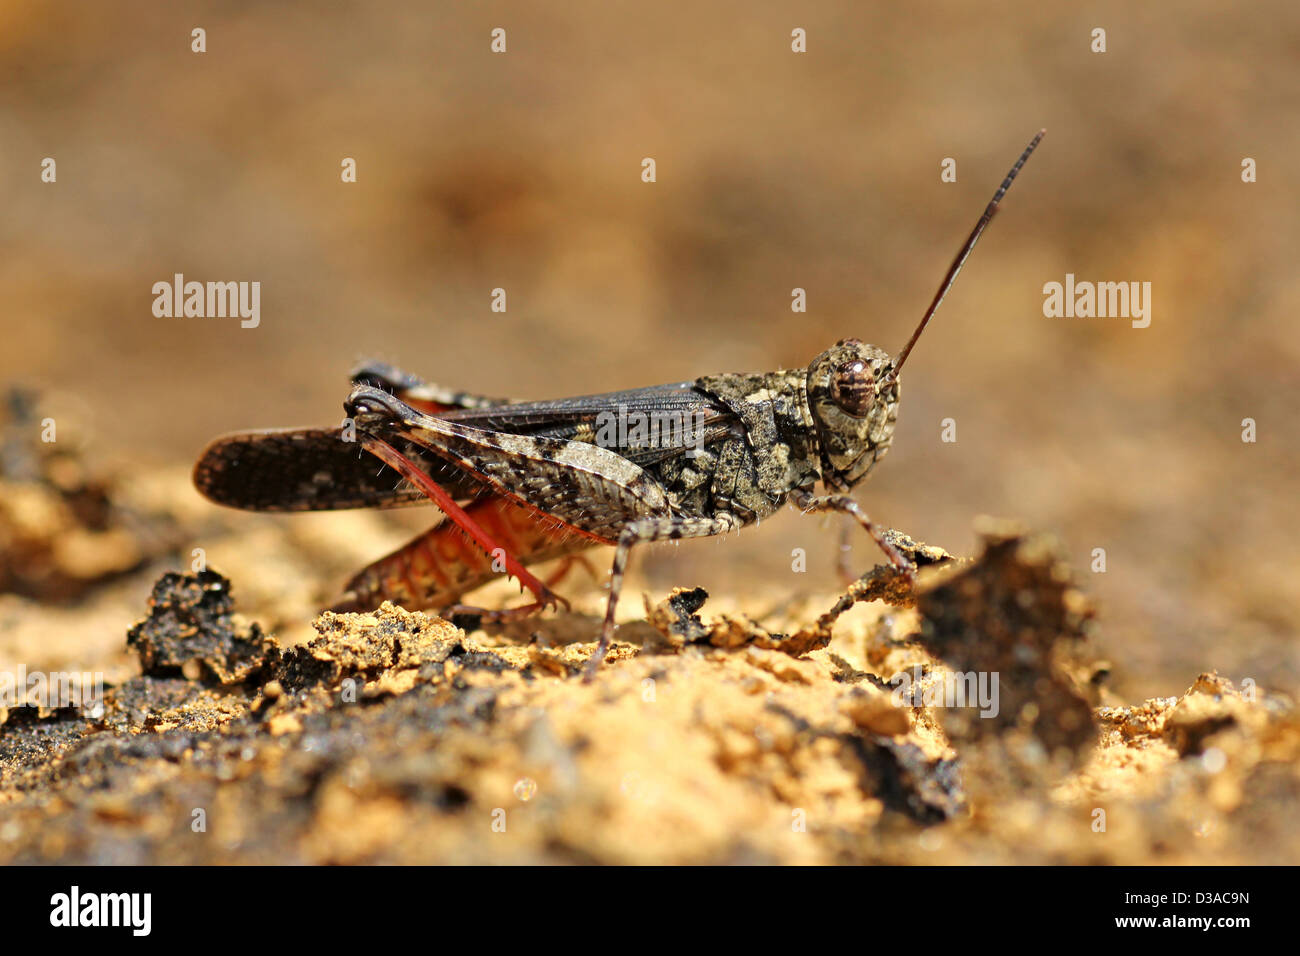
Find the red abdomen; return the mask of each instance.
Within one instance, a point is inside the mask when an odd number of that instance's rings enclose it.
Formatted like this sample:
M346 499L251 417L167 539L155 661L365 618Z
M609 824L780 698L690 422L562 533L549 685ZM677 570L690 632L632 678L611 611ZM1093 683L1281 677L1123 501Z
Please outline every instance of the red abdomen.
M348 582L345 597L332 608L337 611L358 611L375 609L386 599L410 609L441 608L457 602L461 596L505 573L505 554L526 565L571 555L605 542L501 497L488 497L465 506L466 513L495 541L503 553L487 554L448 518L392 553L364 568Z

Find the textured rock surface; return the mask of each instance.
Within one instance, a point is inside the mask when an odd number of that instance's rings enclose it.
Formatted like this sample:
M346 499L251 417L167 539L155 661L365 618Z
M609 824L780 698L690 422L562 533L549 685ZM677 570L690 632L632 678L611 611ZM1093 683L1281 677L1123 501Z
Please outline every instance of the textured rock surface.
M563 638L578 625L564 617L536 622L532 640L464 633L439 619L387 605L375 614L319 616L313 639L287 648L234 616L230 583L215 572L163 576L130 639L142 672L110 687L95 713L12 708L0 730L0 860L7 862L940 862L1284 861L1296 852L1294 816L1282 809L1300 796L1300 721L1282 698L1251 699L1215 675L1204 675L1182 696L1128 707L1096 706L1099 668L1080 647L1092 614L1047 539L993 526L981 558L924 572L916 611L846 616L828 647L794 657L784 633L759 626L737 611L713 617L701 591L678 591L649 615L660 629L624 627L642 642L621 643L594 684L576 677L593 644ZM1000 667L1000 714L988 719L922 702L952 671ZM899 706L893 677L915 674L919 706Z

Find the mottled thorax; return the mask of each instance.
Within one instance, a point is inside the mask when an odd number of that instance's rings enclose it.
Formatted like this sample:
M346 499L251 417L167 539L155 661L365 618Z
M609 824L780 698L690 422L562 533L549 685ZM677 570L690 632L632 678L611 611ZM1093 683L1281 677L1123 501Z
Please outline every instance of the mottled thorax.
M756 461L759 488L775 497L782 497L795 488L812 488L818 480L816 434L806 395L806 369L762 373L739 373L705 377L697 380L696 386L724 403L741 419L746 431L750 448L762 450Z

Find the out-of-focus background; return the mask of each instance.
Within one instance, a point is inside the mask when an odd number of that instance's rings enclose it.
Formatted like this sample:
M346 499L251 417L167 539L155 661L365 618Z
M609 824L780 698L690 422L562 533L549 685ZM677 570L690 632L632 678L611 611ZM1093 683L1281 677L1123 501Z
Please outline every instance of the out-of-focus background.
M840 337L856 336L897 351L1004 171L1039 126L1050 130L908 366L895 449L857 495L875 518L958 553L973 547L972 517L989 512L1058 532L1081 569L1104 547L1107 572L1085 575L1103 607L1098 640L1125 695L1177 694L1203 669L1291 690L1297 685L1300 549L1295 523L1300 291L1300 169L1300 9L1294 3L1058 6L1017 4L703 3L185 3L9 1L0 7L0 108L2 381L37 387L88 428L97 449L129 472L187 468L211 436L244 428L337 422L353 361L376 356L462 389L534 399L806 363ZM806 584L789 570L791 547L809 550L809 576L829 577L837 529L786 513L743 536L643 554L652 587L686 584L771 594ZM151 286L178 273L195 280L261 281L261 326L243 330L235 319L155 318ZM1043 317L1043 284L1065 278L1152 283L1152 323ZM792 288L807 289L808 313L790 311ZM356 158L358 182L340 182L342 158ZM490 51L490 30L506 29L507 53ZM40 182L43 158L57 160L57 183ZM657 161L657 183L641 182L642 158ZM1258 183L1242 183L1243 158L1258 162ZM807 53L791 52L793 28L807 30ZM190 52L193 28L206 29L206 53ZM1242 443L1243 418L1257 421L1258 442ZM957 182L941 182L941 161L956 159ZM489 309L496 287L507 290L508 312ZM941 442L942 419L956 420L957 442ZM1106 53L1091 52L1096 27L1106 29ZM876 558L864 541L855 553L863 568Z

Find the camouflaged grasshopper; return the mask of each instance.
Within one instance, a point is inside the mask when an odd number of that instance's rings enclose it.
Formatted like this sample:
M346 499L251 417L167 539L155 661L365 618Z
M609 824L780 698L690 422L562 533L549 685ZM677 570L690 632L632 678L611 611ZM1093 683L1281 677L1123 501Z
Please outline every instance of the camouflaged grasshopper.
M890 447L899 405L899 372L1017 174L1045 133L1040 130L1013 166L954 260L916 330L896 359L878 347L848 338L822 353L806 369L706 376L693 381L555 401L517 402L447 391L381 364L356 371L342 428L278 430L231 435L213 442L196 465L194 483L211 501L253 511L294 511L393 506L431 500L446 515L438 525L355 575L335 610L367 610L388 599L408 607L480 613L500 619L566 603L524 565L573 556L595 545L615 545L605 620L586 672L590 679L609 649L628 555L633 544L723 534L770 516L789 501L806 512L837 511L854 517L898 570L910 576L913 568L847 492L860 482ZM528 606L484 613L455 604L463 595L504 572L516 578L535 598ZM687 427L656 429L638 426L657 421Z

